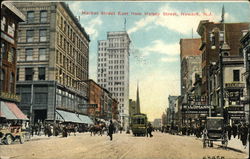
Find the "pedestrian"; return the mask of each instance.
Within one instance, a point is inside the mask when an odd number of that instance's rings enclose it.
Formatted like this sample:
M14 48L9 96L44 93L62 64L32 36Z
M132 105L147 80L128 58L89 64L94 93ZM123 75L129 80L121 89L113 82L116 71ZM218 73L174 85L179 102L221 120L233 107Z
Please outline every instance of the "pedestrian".
M246 124L247 123L244 123L241 129L241 139L243 146L245 146L246 149L247 142L248 132L248 128Z
M64 124L62 132L62 137L67 137L68 136L66 124L65 126Z
M237 128L238 138L239 139L241 139L241 136L240 138L241 134L241 129L242 125L243 124L239 123Z
M153 128L150 122L149 121L147 128L147 138L149 134L150 137L153 137L152 132Z
M235 123L233 123L232 126L232 132L234 139L236 137L237 133L237 127Z
M228 135L228 139L231 140L231 138L232 132L231 134L232 130L232 128L229 123L226 127L226 131Z
M123 129L122 125L119 129L121 135Z
M115 130L114 126L112 122L112 120L110 120L110 124L108 128L108 135L110 136L110 140L114 139L113 138L112 136Z

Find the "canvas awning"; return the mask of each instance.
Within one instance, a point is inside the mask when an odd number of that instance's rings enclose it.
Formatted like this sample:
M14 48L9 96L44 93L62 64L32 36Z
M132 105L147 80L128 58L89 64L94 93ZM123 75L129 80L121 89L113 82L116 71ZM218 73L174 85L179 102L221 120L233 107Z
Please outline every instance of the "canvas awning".
M82 122L86 124L94 124L94 123L88 116L84 115L81 115L80 113L79 117Z
M79 123L83 123L83 121L77 116L78 115L74 113L61 110L56 110L56 119L60 121L68 122Z
M1 110L0 117L1 117L11 120L28 120L27 116L23 114L23 113L18 107L15 103L6 102L2 102L1 100L0 104Z

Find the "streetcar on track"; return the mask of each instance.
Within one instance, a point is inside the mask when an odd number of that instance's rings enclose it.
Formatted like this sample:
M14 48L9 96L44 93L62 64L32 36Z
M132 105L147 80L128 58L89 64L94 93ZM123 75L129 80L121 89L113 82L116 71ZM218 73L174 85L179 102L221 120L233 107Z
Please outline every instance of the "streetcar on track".
M146 136L147 132L147 125L148 121L147 119L147 115L142 113L140 113L132 115L131 120L131 127L132 133L136 136Z

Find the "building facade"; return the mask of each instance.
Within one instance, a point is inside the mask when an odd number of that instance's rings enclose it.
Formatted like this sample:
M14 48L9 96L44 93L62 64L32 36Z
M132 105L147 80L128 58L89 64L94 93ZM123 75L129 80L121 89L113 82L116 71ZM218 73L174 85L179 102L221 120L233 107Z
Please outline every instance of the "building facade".
M102 87L94 81L90 79L91 80L86 81L86 82L88 85L89 86L88 93L89 104L94 104L98 106L94 107L90 106L86 107L89 116L96 118L107 120L111 120L112 119L117 120L117 116L119 113L117 109L118 107L118 103L117 101L112 95L109 91Z
M244 60L243 57L239 56L229 56L223 58L223 77L224 99L224 107L227 111L225 116L230 123L234 122L238 122L246 119L247 118L245 113L249 111L249 109L242 101L242 97L247 96L247 91L245 86L246 82L246 80L243 75L245 72L244 64ZM220 102L220 73L219 68L217 63L214 67L211 67L209 73L209 92L210 98L209 96L209 101L211 105L218 106Z
M119 113L119 117L123 127L126 128L128 127L129 117L129 55L130 55L129 51L130 39L126 31L122 31L120 32L107 32L107 40L102 40L98 41L98 58L97 65L98 63L97 70L97 82L103 87L113 94L117 99L119 103L119 108L118 106Z
M27 17L27 21L20 23L18 43L17 48L19 53L17 59L18 64L17 71L17 94L21 95L22 99L20 105L21 109L27 114L33 116L33 122L37 122L39 120L56 120L57 109L63 111L84 114L88 113L83 109L79 109L78 104L87 103L87 84L83 81L88 79L88 74L89 70L88 66L89 60L89 44L90 40L88 35L73 14L67 5L63 2L46 2L42 3L28 2L15 2L15 6Z
M20 12L11 2L2 2L1 5L1 43L0 64L0 107L2 103L3 102L8 102L18 104L21 100L20 96L16 95L16 84L17 70L16 72L17 64L17 56L19 53L17 46L18 36L19 22L24 22L26 19L25 15Z
M250 31L249 31L242 37L241 42L243 48L244 58L244 66L246 70L246 72L244 74L246 81L246 89L247 91L246 96L243 97L243 101L246 106L245 108L246 117L249 117L249 113L250 97ZM247 122L249 123L249 118L247 118Z
M201 50L202 54L202 82L201 95L204 96L208 97L208 86L209 88L208 79L208 73L210 64L214 62L218 62L219 58L220 47L224 41L224 37L227 37L225 38L226 42L230 47L231 49L230 54L222 55L225 56L237 56L242 54L241 48L239 40L242 36L244 32L248 29L248 23L225 23L225 31L224 30L224 26L223 23L218 23L210 22L207 20L202 20L204 21L200 21L197 31L198 33L201 37L202 42L199 49ZM225 32L225 36L224 35L224 31Z
M167 123L168 125L173 124L174 124L175 120L176 102L178 98L178 96L173 96L169 95L168 100L168 106L166 114L167 114Z
M188 90L190 86L188 86L193 75L192 74L196 72L199 73L200 73L200 66L199 66L201 62L200 59L201 52L199 49L200 43L201 45L201 39L199 38L195 38L197 39L181 39L179 45L180 43L180 58L181 68L180 72L181 78L181 95L184 96ZM190 65L194 65L195 69L196 70L191 69L192 66ZM189 67L189 68L186 67L190 66Z

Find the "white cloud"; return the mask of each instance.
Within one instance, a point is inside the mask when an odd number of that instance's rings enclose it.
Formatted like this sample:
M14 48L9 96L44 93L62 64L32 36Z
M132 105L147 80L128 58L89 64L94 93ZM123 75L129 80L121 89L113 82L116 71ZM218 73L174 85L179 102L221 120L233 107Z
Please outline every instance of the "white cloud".
M148 16L136 22L134 26L128 30L129 35L130 34L137 31L141 29L147 29L149 25L155 25L170 29L171 30L178 32L182 34L190 34L192 27L195 31L197 29L198 25L201 20L207 20L215 22L219 22L221 19L221 14L218 14L213 12L209 9L199 10L198 9L193 11L192 13L200 13L198 17L197 15L191 16L187 16L181 15L181 11L174 8L169 7L169 5L166 5L161 8L160 8L158 12L162 14L159 16ZM228 13L225 13L225 20L227 21L231 21L235 19L233 16ZM163 12L172 13L176 13L180 16L163 16ZM184 12L186 13L190 13L192 12ZM207 14L202 14L205 13Z
M101 16L99 16L95 18L90 20L91 21L88 21L84 27L89 35L91 36L91 38L95 39L98 35L98 27L99 27L101 26L103 22L100 17Z
M144 27L149 24L155 20L155 17L148 17L144 18L136 22L134 27L128 30L128 34L135 32L140 29Z
M172 56L179 55L179 51L181 49L179 49L180 47L178 43L168 44L161 40L156 40L154 41L150 44L151 45L144 47L146 48L141 48L140 50L143 54L144 56L148 55L152 53L162 54Z
M73 1L75 2L71 2L70 1L69 6L74 15L80 15L82 11L81 8L81 6L82 2L80 1Z
M175 62L179 60L177 57L163 57L165 58L161 58L160 61L165 62Z

